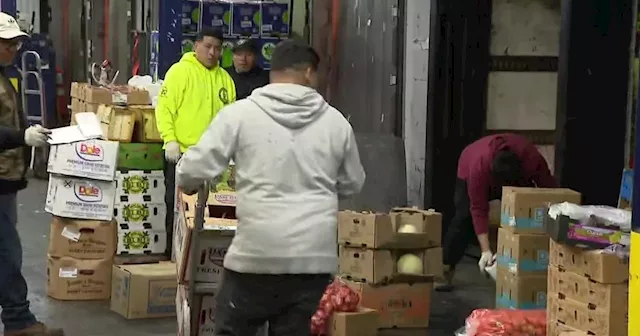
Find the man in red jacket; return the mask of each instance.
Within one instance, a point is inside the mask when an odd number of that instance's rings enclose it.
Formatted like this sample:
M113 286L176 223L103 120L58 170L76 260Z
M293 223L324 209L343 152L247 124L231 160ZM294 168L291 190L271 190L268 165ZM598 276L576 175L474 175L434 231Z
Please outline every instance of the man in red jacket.
M489 226L489 204L491 200L501 199L503 186L536 187L556 187L557 184L549 169L546 161L532 142L522 136L514 134L498 134L481 138L464 149L459 159L456 184L454 194L455 214L446 230L443 243L443 261L446 275L437 285L437 289L443 291L452 290L451 283L456 266L463 257L469 243L477 237L482 253L478 266L481 272L485 274L485 268L492 265L496 260L490 246L488 234Z

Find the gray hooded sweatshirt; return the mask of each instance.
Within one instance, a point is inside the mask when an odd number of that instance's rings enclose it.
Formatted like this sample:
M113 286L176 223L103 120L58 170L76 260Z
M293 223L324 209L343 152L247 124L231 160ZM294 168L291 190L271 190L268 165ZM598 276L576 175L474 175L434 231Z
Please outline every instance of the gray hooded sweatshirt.
M349 123L339 111L328 104L318 92L311 88L293 84L270 84L256 90L248 97L223 108L214 119L197 144L188 149L177 165L177 183L184 190L194 190L205 181L214 179L226 169L231 159L235 162L236 176L238 228L225 258L224 266L233 271L244 273L273 274L309 274L332 273L337 272L337 244L336 240L338 201L339 196L349 196L360 192L365 180L365 173L361 164L353 131Z

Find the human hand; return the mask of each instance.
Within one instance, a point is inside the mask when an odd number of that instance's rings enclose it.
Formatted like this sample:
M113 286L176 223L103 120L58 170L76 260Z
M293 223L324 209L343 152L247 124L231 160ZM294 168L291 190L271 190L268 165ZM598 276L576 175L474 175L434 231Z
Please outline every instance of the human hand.
M45 128L40 125L34 125L26 129L24 135L24 140L27 145L33 147L43 147L48 145L47 141L49 138L48 134L51 134L51 130Z
M172 141L168 143L167 142L165 149L165 157L168 162L173 163L177 163L181 156L180 145L176 141Z
M481 257L478 263L479 269L482 274L486 274L486 268L491 266L495 263L496 257L491 250L487 250L482 252Z

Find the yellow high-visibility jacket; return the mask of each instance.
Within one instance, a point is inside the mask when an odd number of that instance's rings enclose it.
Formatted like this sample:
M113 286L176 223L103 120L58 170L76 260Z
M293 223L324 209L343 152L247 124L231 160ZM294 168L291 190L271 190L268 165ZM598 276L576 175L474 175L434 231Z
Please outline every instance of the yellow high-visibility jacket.
M180 145L181 151L185 152L187 148L197 143L201 136L220 109L236 100L236 92L233 78L221 67L217 66L211 69L206 68L197 60L194 52L190 52L183 55L180 61L171 66L167 73L160 93L155 111L157 126L165 145L172 141L177 141Z

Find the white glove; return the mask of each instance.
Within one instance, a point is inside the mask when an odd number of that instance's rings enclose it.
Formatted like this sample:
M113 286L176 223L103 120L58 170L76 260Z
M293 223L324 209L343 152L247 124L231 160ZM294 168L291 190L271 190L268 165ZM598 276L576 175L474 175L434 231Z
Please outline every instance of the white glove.
M181 156L180 146L176 141L172 141L168 143L167 142L165 149L165 157L168 162L173 163L177 163Z
M486 268L491 266L495 263L496 257L489 249L488 251L483 251L481 257L478 263L479 268L482 274L486 274Z
M34 125L26 129L24 135L24 140L27 145L33 147L41 147L49 145L47 141L49 138L48 134L52 132L48 129L44 128L40 125Z

